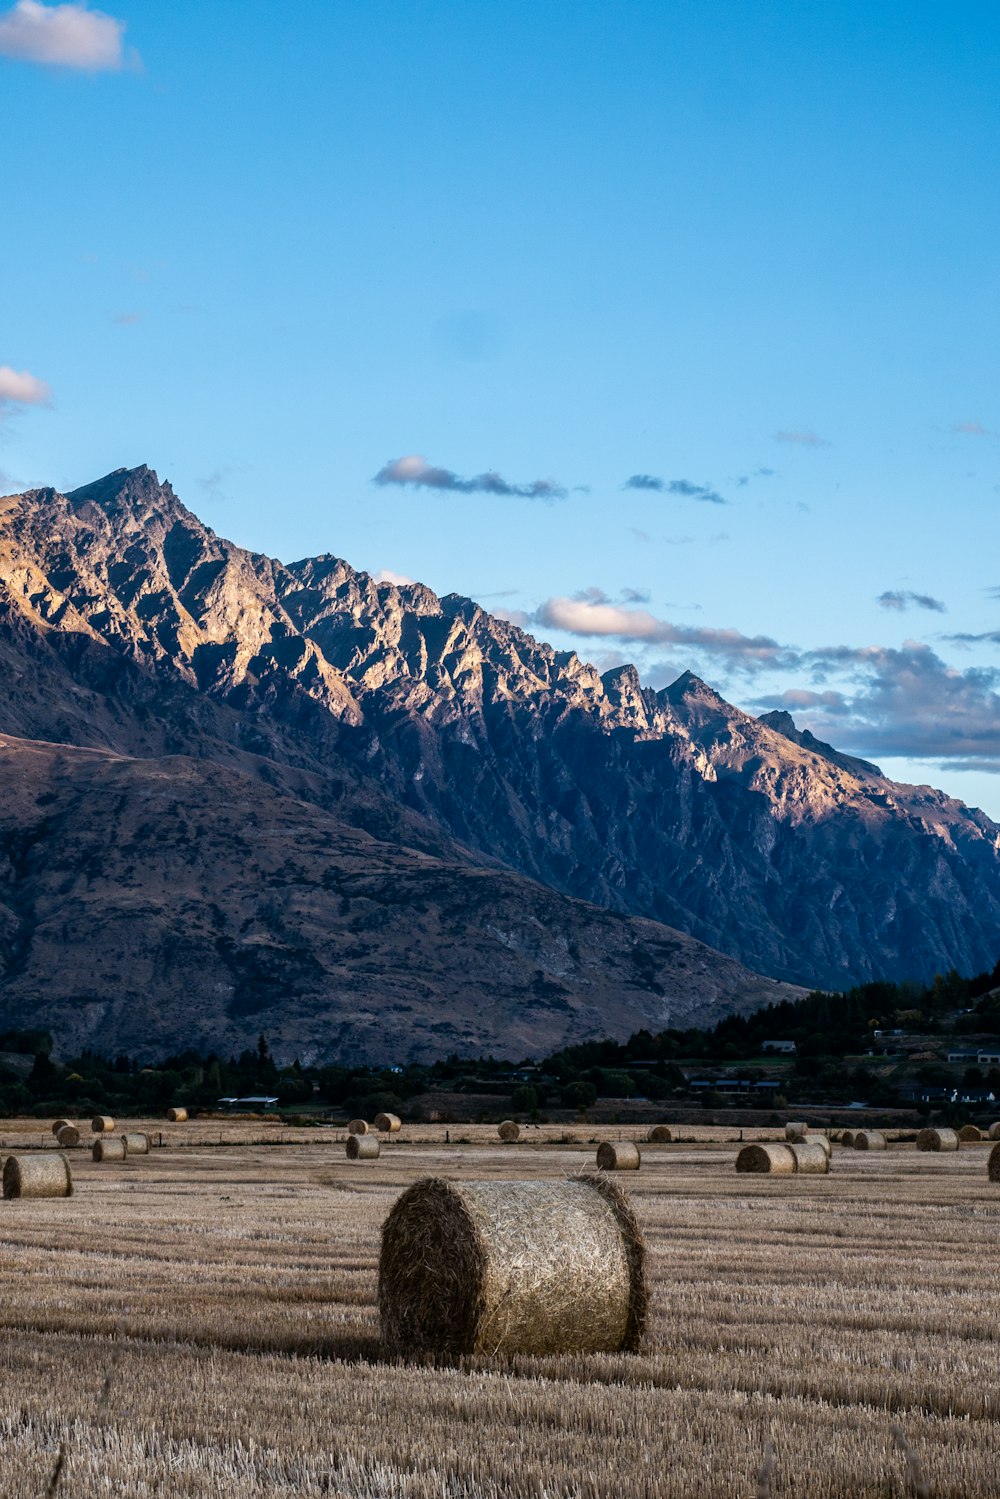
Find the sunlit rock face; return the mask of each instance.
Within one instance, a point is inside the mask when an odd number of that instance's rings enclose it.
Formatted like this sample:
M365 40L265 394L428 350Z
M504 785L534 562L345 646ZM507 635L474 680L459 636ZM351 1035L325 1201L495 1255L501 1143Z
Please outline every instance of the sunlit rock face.
M243 766L251 755L276 785L385 840L482 867L508 866L566 895L667 923L773 977L834 988L873 977L924 977L953 966L968 973L992 966L1000 952L1000 829L981 813L926 787L908 787L798 731L787 714L748 717L688 672L659 693L644 688L628 666L601 675L572 652L558 652L457 594L439 598L419 584L378 583L332 555L286 564L245 551L205 528L147 468L116 473L65 496L46 489L0 501L0 645L8 668L0 695L0 725L16 734L143 755L178 753Z

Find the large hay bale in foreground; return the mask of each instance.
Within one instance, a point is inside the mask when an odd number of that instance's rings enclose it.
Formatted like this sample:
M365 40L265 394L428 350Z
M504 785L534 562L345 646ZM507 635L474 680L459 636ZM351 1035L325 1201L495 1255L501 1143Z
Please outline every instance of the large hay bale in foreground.
M747 1144L739 1151L736 1161L736 1171L742 1173L767 1174L795 1174L797 1164L791 1145L777 1142Z
M353 1134L348 1137L346 1144L346 1155L349 1160L358 1160L377 1159L380 1154L380 1141L375 1135L365 1135Z
M987 1167L989 1180L993 1182L1000 1182L1000 1144L996 1144L989 1154Z
M614 1142L606 1141L599 1145L596 1158L597 1167L602 1170L639 1170L641 1165L641 1155L638 1147L633 1141L619 1140Z
M795 1169L797 1174L828 1174L830 1166L830 1157L828 1151L812 1138L807 1141L792 1142L788 1146L795 1158Z
M953 1129L943 1127L938 1129L932 1128L923 1128L917 1134L915 1144L917 1150L935 1152L959 1150L959 1140L957 1132Z
M96 1162L121 1161L125 1160L127 1155L127 1146L123 1137L103 1137L95 1140L92 1147L92 1159Z
M369 1126L366 1120L360 1119L352 1119L348 1124L348 1134L354 1136L363 1136L369 1134Z
M653 1126L648 1133L647 1138L647 1143L672 1143L673 1139L673 1134L670 1127L662 1124Z
M808 1133L809 1127L807 1123L803 1122L787 1122L785 1126L785 1137L786 1141L792 1141L798 1136L804 1135Z
M854 1138L854 1148L861 1151L888 1150L888 1142L883 1132L876 1130L862 1130L856 1132Z
M142 1132L125 1132L121 1137L125 1145L127 1156L146 1154L150 1152L151 1144L149 1136Z
M79 1147L81 1140L80 1129L69 1123L64 1123L58 1132L57 1141L61 1148L70 1148Z
M65 1119L56 1119L52 1125L52 1133L57 1139L61 1129L72 1125L72 1121Z
M179 1106L167 1108L166 1115L168 1121L174 1123L187 1122L189 1118L187 1107Z
M384 1350L388 1355L455 1356L475 1354L534 1355L634 1351L641 1340L646 1313L645 1253L640 1230L626 1197L608 1177L585 1175L566 1180L453 1182L432 1178L418 1182L397 1200L382 1229L378 1295Z
M103 1115L92 1117L91 1126L93 1134L106 1134L113 1133L115 1129L115 1122L112 1117Z
M381 1133L395 1134L401 1130L401 1118L393 1113L381 1112L375 1115L374 1123L375 1129Z
M1000 1121L991 1123L986 1134L990 1140L1000 1140Z
M505 1120L498 1127L498 1134L500 1139L505 1142L513 1142L519 1140L520 1130L518 1125L515 1121Z
M958 1136L960 1143L978 1143L982 1141L983 1137L982 1131L976 1126L970 1123L963 1126L958 1132Z
M18 1198L69 1197L73 1192L72 1178L68 1161L64 1156L55 1152L48 1152L8 1156L3 1166L3 1198Z

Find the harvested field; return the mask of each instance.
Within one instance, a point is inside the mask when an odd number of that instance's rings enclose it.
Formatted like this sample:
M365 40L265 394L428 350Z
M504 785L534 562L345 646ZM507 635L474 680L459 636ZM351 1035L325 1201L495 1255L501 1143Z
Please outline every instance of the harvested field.
M907 1458L891 1431L897 1422L935 1499L983 1499L1000 1491L1000 1289L993 1270L1000 1204L981 1152L839 1151L831 1176L776 1178L736 1175L737 1130L683 1128L699 1140L649 1155L625 1184L647 1241L651 1298L648 1330L641 1353L468 1360L456 1369L379 1363L376 1279L381 1222L400 1191L427 1175L469 1180L557 1177L594 1166L592 1130L525 1129L516 1151L500 1144L493 1126L422 1127L420 1141L384 1140L377 1172L361 1172L344 1157L345 1130L293 1130L259 1121L193 1121L174 1137L156 1121L124 1121L118 1127L150 1133L154 1150L126 1166L74 1158L75 1196L0 1203L0 1435L4 1443L4 1494L19 1499L45 1493L61 1444L66 1452L59 1494L77 1499L236 1495L243 1499L539 1499L685 1499L757 1495L766 1445L774 1445L771 1499L907 1495ZM36 1121L0 1122L6 1150L55 1148L49 1127ZM107 1376L121 1398L99 1401Z

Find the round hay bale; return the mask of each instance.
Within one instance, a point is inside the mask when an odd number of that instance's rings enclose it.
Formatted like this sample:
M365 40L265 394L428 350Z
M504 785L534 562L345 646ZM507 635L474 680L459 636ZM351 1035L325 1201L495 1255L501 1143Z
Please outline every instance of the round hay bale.
M917 1134L915 1144L917 1150L935 1152L959 1150L959 1140L957 1132L953 1129L943 1127L938 1129L930 1128L921 1129Z
M505 1142L513 1142L519 1140L520 1130L518 1124L510 1120L505 1120L498 1127L498 1134L500 1139Z
M181 1106L175 1106L167 1109L166 1114L167 1120L172 1123L187 1122L189 1117L187 1108Z
M652 1127L647 1136L647 1143L672 1143L673 1139L671 1127L660 1124Z
M376 1115L374 1121L375 1129L381 1133L395 1134L401 1130L401 1119L396 1114L381 1112Z
M738 1154L736 1161L736 1172L762 1174L795 1174L797 1164L791 1145L777 1142L744 1145Z
M811 1133L804 1136L802 1141L794 1143L802 1143L810 1145L815 1145L821 1148L829 1160L832 1154L832 1146L829 1138L825 1135Z
M840 1139L840 1143L846 1147L853 1148L855 1141L855 1131L851 1129L845 1129L841 1132Z
M785 1129L785 1137L786 1141L790 1141L809 1132L809 1127L807 1123L803 1122L786 1122Z
M74 1192L69 1164L65 1156L54 1152L49 1152L8 1156L3 1166L3 1198L69 1197Z
M996 1144L990 1152L987 1165L988 1177L991 1182L1000 1182L1000 1144Z
M988 1129L987 1135L990 1140L1000 1140L1000 1120L991 1124Z
M369 1126L366 1120L360 1119L352 1119L348 1125L348 1133L353 1136L369 1134Z
M122 1161L126 1159L127 1153L127 1148L124 1137L103 1137L95 1140L92 1147L92 1158L95 1162Z
M64 1123L58 1132L57 1139L60 1148L71 1148L78 1147L81 1142L81 1134L77 1127L69 1123Z
M533 1355L635 1351L645 1327L647 1297L644 1247L640 1230L624 1192L606 1176L584 1175L565 1180L454 1182L431 1178L418 1182L399 1198L383 1224L378 1293L384 1352L391 1356Z
M958 1136L960 1143L979 1143L983 1138L983 1133L978 1127L970 1123L962 1127L958 1132Z
M126 1148L127 1156L147 1154L150 1152L150 1139L147 1134L140 1132L126 1132L121 1136Z
M598 1168L602 1170L639 1170L641 1165L641 1155L638 1147L633 1141L619 1140L614 1142L608 1141L602 1142L598 1147L596 1159Z
M792 1142L786 1147L791 1151L795 1159L795 1170L797 1174L828 1174L830 1166L830 1157L826 1150L813 1139L808 1141Z
M365 1160L378 1158L380 1154L380 1140L374 1135L349 1135L346 1144L346 1155L349 1160Z
M876 1130L862 1130L855 1133L854 1146L855 1150L888 1150L888 1142L883 1132Z
M113 1133L115 1129L115 1120L109 1116L101 1115L93 1118L91 1122L91 1126L93 1134L100 1134Z
M72 1125L72 1121L65 1119L56 1119L52 1125L52 1132L55 1137L58 1138L59 1132L64 1127Z

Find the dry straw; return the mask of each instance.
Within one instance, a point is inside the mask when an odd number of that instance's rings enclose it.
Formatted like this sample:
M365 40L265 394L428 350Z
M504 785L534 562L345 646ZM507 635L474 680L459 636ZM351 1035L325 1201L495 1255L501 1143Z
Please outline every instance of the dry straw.
M977 1143L983 1140L983 1132L976 1126L970 1123L963 1126L958 1132L958 1138L961 1143Z
M64 1123L58 1132L57 1139L60 1148L72 1148L80 1145L81 1137L79 1129L70 1123Z
M607 1176L583 1175L566 1180L454 1182L431 1178L418 1182L398 1199L383 1226L378 1293L384 1350L388 1355L445 1358L474 1354L535 1355L635 1351L645 1327L647 1296L642 1234L625 1195Z
M739 1152L736 1162L736 1171L743 1173L787 1175L796 1174L826 1174L829 1170L829 1157L819 1144L800 1142L770 1142L746 1145Z
M830 1156L827 1149L813 1139L792 1143L788 1146L795 1158L795 1167L797 1174L828 1174L830 1167Z
M189 1117L187 1108L180 1106L167 1108L166 1116L168 1121L174 1123L187 1122Z
M512 1142L519 1140L520 1130L518 1125L515 1121L505 1120L498 1127L498 1134L501 1140L505 1142Z
M792 1141L799 1137L808 1133L809 1127L807 1123L803 1122L787 1122L785 1126L785 1137L786 1141Z
M673 1134L670 1127L662 1124L651 1127L647 1137L647 1143L672 1143L673 1139Z
M97 1138L92 1145L92 1159L96 1162L119 1161L125 1160L127 1155L127 1148L124 1137Z
M352 1119L348 1125L348 1133L353 1136L363 1136L369 1134L369 1125L364 1119Z
M52 1132L54 1136L58 1138L59 1133L61 1129L67 1126L72 1125L72 1121L65 1119L56 1119L52 1125Z
M829 1160L832 1154L832 1146L830 1141L827 1136L816 1133L811 1133L804 1136L799 1143L819 1146Z
M641 1165L641 1155L638 1147L634 1142L626 1140L601 1142L597 1150L596 1163L600 1170L639 1170Z
M861 1151L888 1150L888 1142L884 1133L877 1130L863 1130L855 1132L854 1143L854 1148Z
M68 1161L63 1155L50 1151L42 1153L8 1156L3 1167L3 1198L70 1197L73 1192L72 1178Z
M374 1121L375 1129L381 1133L395 1134L401 1130L401 1119L395 1113L381 1112L375 1115Z
M855 1131L851 1129L845 1129L841 1132L840 1139L840 1143L846 1147L853 1148L855 1143Z
M1000 1182L1000 1144L996 1144L989 1154L987 1167L989 1180L992 1182Z
M346 1155L349 1160L365 1160L378 1158L380 1154L380 1142L377 1136L353 1134L348 1137L346 1144Z
M987 1134L990 1140L1000 1140L1000 1121L998 1121L990 1124Z
M942 1127L938 1129L930 1128L921 1129L917 1134L915 1144L917 1150L934 1152L949 1151L955 1151L959 1149L959 1138L957 1133L954 1129Z
M127 1156L146 1154L150 1153L150 1139L147 1134L140 1132L127 1132L121 1136L126 1148Z
M93 1133L98 1134L102 1134L113 1133L115 1129L115 1122L112 1117L103 1115L92 1117L91 1126Z

